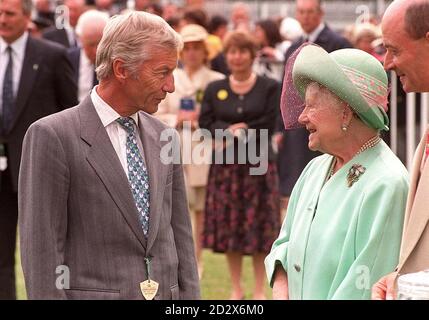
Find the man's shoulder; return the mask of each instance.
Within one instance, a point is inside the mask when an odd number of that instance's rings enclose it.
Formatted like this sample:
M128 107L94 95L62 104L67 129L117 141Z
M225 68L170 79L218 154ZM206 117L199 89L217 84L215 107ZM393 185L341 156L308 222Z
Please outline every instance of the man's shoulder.
M161 133L162 131L166 129L170 129L171 131L171 127L170 127L162 121L157 118L154 115L141 111L137 113L139 114L140 120L144 122L142 126L146 127L150 126L151 130L155 130L157 133Z
M351 43L344 37L339 33L333 30L327 25L325 25L325 26L318 37L316 41L316 43L321 45L323 47L324 44L327 43L331 45L334 45L334 48L323 48L326 50L331 51L342 48L351 48L353 47Z
M42 33L42 37L47 39L51 39L56 37L61 36L61 34L65 33L64 31L66 30L62 29L59 29L55 27L57 26L52 26L48 28Z
M74 106L76 107L69 108L59 112L51 114L36 121L30 126L29 130L33 130L35 127L49 130L53 130L56 132L64 131L73 127L72 124L76 122L79 118L79 106Z
M29 41L33 47L37 48L38 50L43 52L43 54L64 54L67 52L65 47L59 44L49 40L44 39L40 39L32 37L29 37Z

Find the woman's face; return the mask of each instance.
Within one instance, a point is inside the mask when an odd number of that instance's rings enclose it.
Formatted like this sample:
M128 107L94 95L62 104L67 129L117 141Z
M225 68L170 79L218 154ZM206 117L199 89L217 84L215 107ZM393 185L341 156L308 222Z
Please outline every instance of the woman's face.
M237 73L243 73L251 71L253 62L253 58L251 53L249 49L235 47L231 47L226 53L226 61L229 68L232 74Z
M326 89L321 87L316 84L310 84L307 88L305 98L305 108L298 119L301 124L303 124L310 133L308 145L310 150L333 154L332 151L344 137L344 133L341 128L343 124L343 118L345 107L344 103Z
M258 25L257 24L254 31L254 35L255 39L259 46L267 46L268 44L267 38L265 32L263 28L262 28Z
M194 69L198 69L204 65L207 53L206 48L204 43L200 41L193 42L186 42L182 51L181 55L181 59L184 66L189 67Z

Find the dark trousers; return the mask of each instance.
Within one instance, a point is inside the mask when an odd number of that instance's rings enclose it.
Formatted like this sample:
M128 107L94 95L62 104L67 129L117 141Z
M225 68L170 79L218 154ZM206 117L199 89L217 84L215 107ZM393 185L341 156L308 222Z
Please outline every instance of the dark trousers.
M16 299L15 276L15 260L16 238L18 214L18 205L17 194L13 189L9 170L7 168L6 171L0 172L0 299Z

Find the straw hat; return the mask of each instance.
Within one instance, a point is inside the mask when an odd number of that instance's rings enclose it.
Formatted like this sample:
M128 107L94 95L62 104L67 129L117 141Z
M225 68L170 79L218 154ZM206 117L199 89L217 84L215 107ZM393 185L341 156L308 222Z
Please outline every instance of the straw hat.
M189 42L206 41L207 37L208 39L208 34L206 30L202 26L195 24L189 24L185 26L180 30L180 34L182 38L184 43Z

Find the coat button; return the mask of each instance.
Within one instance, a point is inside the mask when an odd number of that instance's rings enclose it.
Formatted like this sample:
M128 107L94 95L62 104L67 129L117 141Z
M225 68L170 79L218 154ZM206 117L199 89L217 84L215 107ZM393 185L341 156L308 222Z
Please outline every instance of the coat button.
M300 272L301 268L299 265L295 264L294 263L294 267L297 272Z
M238 113L241 114L243 113L243 108L242 107L238 107L237 110Z

